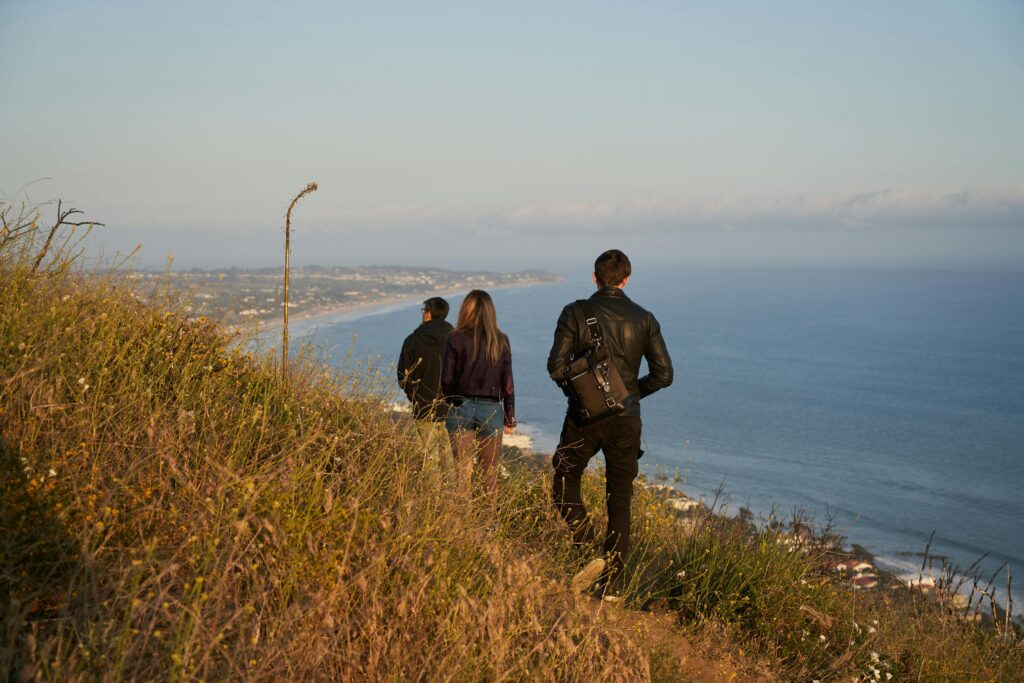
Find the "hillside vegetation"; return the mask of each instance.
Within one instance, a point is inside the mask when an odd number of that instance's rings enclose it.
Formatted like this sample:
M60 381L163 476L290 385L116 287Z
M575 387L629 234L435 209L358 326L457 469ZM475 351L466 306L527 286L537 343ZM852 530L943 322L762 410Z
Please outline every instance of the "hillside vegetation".
M77 269L71 226L41 230L38 215L5 204L0 250L0 670L16 680L120 679L159 680L688 680L688 675L639 619L621 619L622 611L570 594L566 580L579 564L550 502L548 474L510 456L496 504L462 490L455 474L425 458L415 430L385 409L386 390L373 370L345 374L300 357L284 383L274 358L250 354L213 321L187 318L180 303L137 291L121 274ZM860 595L831 580L818 547L796 545L784 529L761 529L702 510L686 521L645 488L634 498L634 551L629 559L628 612L671 612L680 628L697 639L713 636L778 678L793 680L1019 680L1024 654L1014 632L979 628L931 600ZM596 473L585 488L592 509L600 511L603 482Z

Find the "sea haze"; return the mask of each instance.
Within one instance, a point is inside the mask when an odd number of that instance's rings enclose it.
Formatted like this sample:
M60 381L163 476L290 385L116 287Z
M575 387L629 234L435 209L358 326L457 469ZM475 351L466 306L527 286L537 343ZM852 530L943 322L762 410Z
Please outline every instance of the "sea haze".
M775 508L787 516L798 507L822 522L828 517L851 542L862 544L896 569L920 562L900 555L922 551L934 530L933 551L965 566L987 552L983 566L990 571L1007 561L1018 573L1024 565L1024 460L1024 273L693 269L637 272L625 292L657 315L677 371L674 385L642 402L646 452L641 465L683 475L687 494L709 497L723 484L734 510L741 504L762 515ZM512 341L519 419L541 450L554 448L565 401L546 375L545 364L555 322L563 304L594 291L585 269L562 270L566 283L493 291L501 325ZM418 323L418 303L361 316L319 321L312 336L335 364L349 355L392 366L404 337ZM452 297L453 318L461 297Z

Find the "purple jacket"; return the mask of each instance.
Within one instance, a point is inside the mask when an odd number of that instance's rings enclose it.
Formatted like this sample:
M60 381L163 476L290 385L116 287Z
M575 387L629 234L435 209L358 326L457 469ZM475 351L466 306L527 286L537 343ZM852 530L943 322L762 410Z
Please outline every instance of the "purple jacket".
M474 360L472 338L455 328L447 337L443 357L441 384L442 392L450 403L456 403L466 397L489 398L501 400L504 405L504 426L515 426L514 391L510 347L507 336L502 335L506 347L497 366L490 363L483 349L479 349Z

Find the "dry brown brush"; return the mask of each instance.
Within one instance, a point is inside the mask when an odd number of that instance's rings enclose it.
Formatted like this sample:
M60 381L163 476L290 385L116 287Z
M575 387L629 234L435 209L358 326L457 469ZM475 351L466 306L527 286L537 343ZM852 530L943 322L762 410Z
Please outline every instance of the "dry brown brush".
M146 305L123 273L83 273L68 260L35 270L37 230L4 242L0 265L0 525L1 670L23 679L333 680L600 680L615 672L643 680L649 665L636 633L616 631L564 589L562 558L506 531L520 525L566 545L534 476L523 469L509 482L497 515L508 524L496 533L471 496L457 494L445 470L425 463L415 433L382 408L379 388L299 359L284 387L272 357L254 355L208 320L188 320L181 308Z

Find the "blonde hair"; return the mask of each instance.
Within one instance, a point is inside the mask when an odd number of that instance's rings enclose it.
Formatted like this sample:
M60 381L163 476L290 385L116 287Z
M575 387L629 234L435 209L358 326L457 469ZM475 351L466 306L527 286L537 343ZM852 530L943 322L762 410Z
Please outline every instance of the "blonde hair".
M472 290L467 294L460 307L456 328L471 338L473 343L473 350L472 359L475 359L481 348L485 351L487 358L493 366L500 362L503 353L506 349L506 343L504 335L497 323L495 307L489 294L482 290Z

